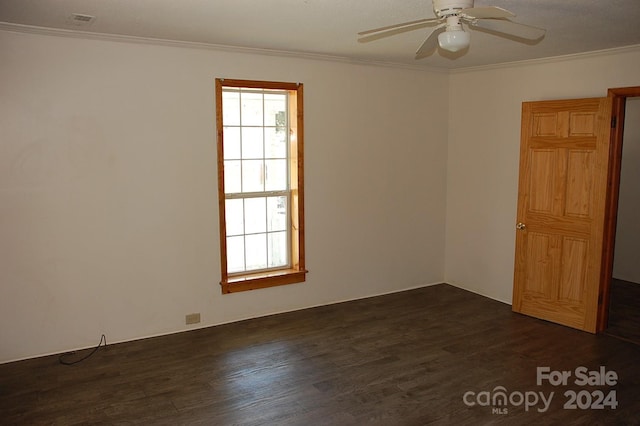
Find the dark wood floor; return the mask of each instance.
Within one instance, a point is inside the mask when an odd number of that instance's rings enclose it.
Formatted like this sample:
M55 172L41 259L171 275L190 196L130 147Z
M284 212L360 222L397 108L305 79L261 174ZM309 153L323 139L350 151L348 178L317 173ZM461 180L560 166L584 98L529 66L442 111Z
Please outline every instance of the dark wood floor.
M593 335L512 313L509 306L447 285L439 285L400 293L261 318L206 329L109 346L82 363L63 367L54 356L0 365L0 424L44 424L289 425L404 425L559 424L566 425L605 424L617 425L638 424L640 409L640 347L605 335ZM465 392L490 392L502 385L510 396L515 392L555 392L549 410L541 414L542 402L527 411L521 406L507 405L508 414L492 414L492 406L466 406L462 399ZM594 370L602 366L619 374L617 386L581 387L569 382L567 386L536 385L537 366L549 366L553 370L573 370L582 365ZM614 410L563 409L566 390L597 390L617 392L618 407Z
M606 333L612 336L627 340L640 345L640 284L625 281L614 278L611 283L610 298L609 323Z

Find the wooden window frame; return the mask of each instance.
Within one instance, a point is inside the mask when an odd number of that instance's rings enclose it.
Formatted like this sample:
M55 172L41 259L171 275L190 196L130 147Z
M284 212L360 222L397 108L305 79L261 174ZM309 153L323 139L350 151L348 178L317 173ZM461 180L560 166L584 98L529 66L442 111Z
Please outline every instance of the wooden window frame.
M296 83L216 78L215 83L217 145L218 191L221 267L221 289L224 294L304 282L306 278L305 259L304 216L304 162L303 83ZM226 221L224 181L224 151L222 93L225 87L282 90L289 92L289 130L292 135L289 139L290 169L290 241L291 252L290 267L260 272L250 272L230 275L227 270Z

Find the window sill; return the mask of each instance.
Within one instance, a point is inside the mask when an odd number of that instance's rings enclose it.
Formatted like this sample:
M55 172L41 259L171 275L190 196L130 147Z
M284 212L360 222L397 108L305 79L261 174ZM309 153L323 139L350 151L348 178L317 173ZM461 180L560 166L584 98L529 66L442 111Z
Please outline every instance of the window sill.
M305 282L307 270L286 269L282 270L265 272L228 277L226 281L222 281L220 284L222 288L222 293L226 294L270 287Z

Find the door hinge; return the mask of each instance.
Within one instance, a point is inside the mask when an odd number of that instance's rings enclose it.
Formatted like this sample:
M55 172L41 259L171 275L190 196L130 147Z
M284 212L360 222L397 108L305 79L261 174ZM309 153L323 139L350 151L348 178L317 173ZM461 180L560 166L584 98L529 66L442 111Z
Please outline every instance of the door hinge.
M616 116L612 116L611 121L611 128L616 128L617 122L617 118Z

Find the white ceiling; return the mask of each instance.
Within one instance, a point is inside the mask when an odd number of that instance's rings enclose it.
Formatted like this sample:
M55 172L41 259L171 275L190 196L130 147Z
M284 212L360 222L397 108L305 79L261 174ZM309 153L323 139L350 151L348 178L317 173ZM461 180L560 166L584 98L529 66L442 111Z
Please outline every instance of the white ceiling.
M28 26L169 40L337 57L357 60L403 64L420 67L452 69L565 55L640 44L640 0L475 0L475 6L495 5L509 10L517 14L513 21L548 29L545 38L537 44L527 45L476 30L471 32L471 46L464 55L455 57L440 50L427 59L415 60L414 53L426 36L428 29L422 29L365 44L357 42L356 33L367 29L433 16L431 0L126 0L0 0L0 23L0 28L29 30ZM73 12L97 17L91 25L77 26L69 18Z

